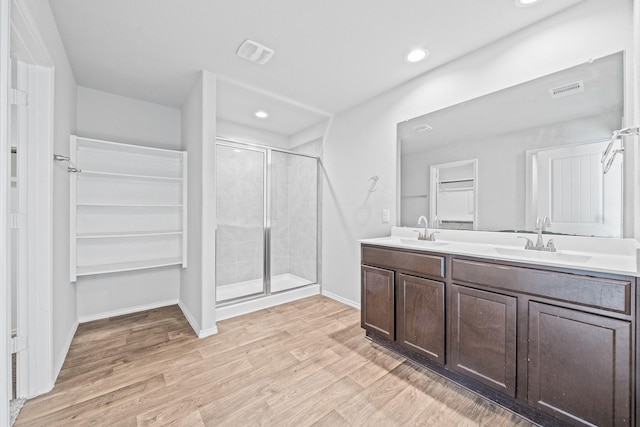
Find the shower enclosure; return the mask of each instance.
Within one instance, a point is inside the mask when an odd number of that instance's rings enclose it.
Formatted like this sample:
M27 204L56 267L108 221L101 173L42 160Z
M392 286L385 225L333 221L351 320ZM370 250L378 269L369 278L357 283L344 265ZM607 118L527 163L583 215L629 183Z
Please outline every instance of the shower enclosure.
M216 303L228 303L287 291L317 282L318 189L317 170L317 158L271 148L248 145L219 139L216 144L216 208L217 222L216 245Z

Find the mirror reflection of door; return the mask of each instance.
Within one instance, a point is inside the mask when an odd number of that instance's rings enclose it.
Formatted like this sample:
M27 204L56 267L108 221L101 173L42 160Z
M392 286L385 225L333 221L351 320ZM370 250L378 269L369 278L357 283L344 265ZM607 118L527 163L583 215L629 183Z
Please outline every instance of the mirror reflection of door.
M603 174L601 160L602 153L609 141L604 141L553 147L527 152L528 168L531 172L531 182L528 187L527 202L527 213L531 218L549 216L552 224L550 231L557 233L585 235L591 233L602 236L620 236L622 227L622 158L616 158L608 174Z
M477 220L477 159L459 161L430 166L430 180L431 184L430 195L430 212L431 228L437 228L472 230L476 228Z

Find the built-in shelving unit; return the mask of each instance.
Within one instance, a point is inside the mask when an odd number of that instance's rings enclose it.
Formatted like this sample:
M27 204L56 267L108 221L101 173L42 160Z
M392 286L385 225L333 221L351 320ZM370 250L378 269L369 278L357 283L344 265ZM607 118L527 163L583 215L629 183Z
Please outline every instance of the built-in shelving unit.
M431 185L430 216L433 222L432 226L438 228L467 229L475 229L477 222L477 158L468 160L435 165L431 165L430 169Z
M187 266L186 248L186 181L187 159L186 152L146 147L71 136L71 166L80 171L71 173L70 183L71 281L76 281L79 276L118 272L174 265Z

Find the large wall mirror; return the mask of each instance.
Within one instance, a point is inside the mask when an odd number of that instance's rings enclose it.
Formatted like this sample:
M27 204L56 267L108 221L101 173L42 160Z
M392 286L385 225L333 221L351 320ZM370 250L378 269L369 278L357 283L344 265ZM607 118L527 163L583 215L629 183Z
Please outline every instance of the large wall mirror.
M536 217L550 216L552 226L548 231L561 234L622 237L623 203L623 163L621 154L615 158L608 173L603 175L602 153L611 138L612 132L623 127L624 115L623 52L604 57L456 105L411 119L398 125L400 181L399 207L400 226L415 226L420 215L428 216L430 227L492 231L534 231ZM621 148L623 141L615 140L614 150Z

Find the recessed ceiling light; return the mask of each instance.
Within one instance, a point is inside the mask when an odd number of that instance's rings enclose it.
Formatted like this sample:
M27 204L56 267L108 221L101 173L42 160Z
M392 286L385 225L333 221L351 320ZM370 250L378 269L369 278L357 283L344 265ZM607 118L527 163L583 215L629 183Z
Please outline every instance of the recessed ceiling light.
M269 116L268 113L262 110L258 110L260 111L256 111L254 114L257 118L264 119L268 117Z
M515 0L515 5L518 7L527 7L532 5L540 1L541 0Z
M405 61L412 63L418 62L424 59L428 56L428 51L425 49L419 48L411 50L405 57Z

